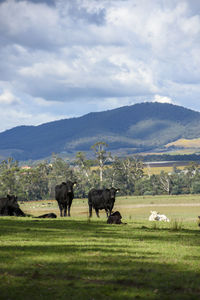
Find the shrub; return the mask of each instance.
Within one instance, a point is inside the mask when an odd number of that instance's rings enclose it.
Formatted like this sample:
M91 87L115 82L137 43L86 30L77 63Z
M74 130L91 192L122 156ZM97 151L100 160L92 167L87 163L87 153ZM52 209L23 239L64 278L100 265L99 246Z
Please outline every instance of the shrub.
M183 222L176 219L174 220L172 220L171 225L171 230L176 231L182 230L182 225L183 227L182 223Z

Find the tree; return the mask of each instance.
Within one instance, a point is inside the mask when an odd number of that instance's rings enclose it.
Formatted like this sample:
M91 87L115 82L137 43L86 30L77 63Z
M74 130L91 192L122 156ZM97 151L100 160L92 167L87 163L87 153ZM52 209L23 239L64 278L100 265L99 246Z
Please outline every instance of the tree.
M170 177L166 172L162 171L161 170L160 177L160 182L164 191L168 193L166 194L171 194L172 184L171 178Z
M144 176L143 169L143 163L139 160L137 158L133 158L133 159L129 158L123 159L115 158L115 159L112 166L113 168L115 183L120 189L123 194L130 194L134 193L134 191L135 183Z
M2 195L9 194L16 194L18 190L19 186L18 187L19 182L18 179L19 170L18 162L16 161L13 160L15 159L11 158L11 157L6 160L2 161L0 165L0 192Z
M86 160L85 154L82 152L77 152L76 157L75 163L82 172L86 177L90 182L89 174L90 172L90 165L88 161L89 160Z
M91 176L90 163L86 158L85 154L82 152L77 152L76 157L75 164L76 166L75 171L75 175L77 179L78 184L76 189L75 190L75 194L79 197L83 197L84 199L87 195L91 186L91 182L92 180Z
M98 142L91 146L91 149L93 149L95 153L96 159L99 169L99 174L100 188L102 188L103 184L103 171L105 166L105 162L111 157L110 153L107 153L105 149L105 148L109 146L104 142Z
M195 176L195 175L199 170L199 166L197 162L191 162L188 164L189 165L185 167L186 173L187 171L187 176L191 177Z

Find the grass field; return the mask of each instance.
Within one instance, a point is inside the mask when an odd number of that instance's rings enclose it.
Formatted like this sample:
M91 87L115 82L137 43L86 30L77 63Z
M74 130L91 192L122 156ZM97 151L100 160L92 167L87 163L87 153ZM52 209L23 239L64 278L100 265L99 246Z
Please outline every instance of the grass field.
M144 174L147 174L151 176L152 175L158 175L163 171L167 173L172 173L173 171L173 165L169 166L162 166L158 167L160 166L152 167L152 166L148 168L149 167L144 167L143 172L144 170ZM185 166L186 165L181 165L183 166L177 166L177 169L182 170L184 170Z
M105 212L101 212L99 220L94 216L88 220L88 212L87 201L82 199L75 199L72 205L71 218L43 219L8 217L0 217L0 299L20 300L25 299L141 299L200 299L200 233L197 224L197 217L200 213L200 197L195 195L186 196L128 197L120 197L116 199L115 210L119 210L123 217L122 221L128 223L124 225L110 225L106 224ZM26 212L35 216L48 212L54 212L59 216L56 201L40 201L21 204L21 208ZM148 222L150 210L156 210L167 215L171 219L170 223Z

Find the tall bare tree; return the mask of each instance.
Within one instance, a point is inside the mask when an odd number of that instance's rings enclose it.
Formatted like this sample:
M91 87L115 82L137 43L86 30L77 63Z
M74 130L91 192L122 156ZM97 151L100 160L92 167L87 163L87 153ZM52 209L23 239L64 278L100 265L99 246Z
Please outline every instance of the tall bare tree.
M112 155L105 150L108 146L106 143L101 141L96 143L92 146L91 147L92 151L93 149L94 151L98 165L99 169L100 189L103 185L103 170L105 166L105 163L111 156Z

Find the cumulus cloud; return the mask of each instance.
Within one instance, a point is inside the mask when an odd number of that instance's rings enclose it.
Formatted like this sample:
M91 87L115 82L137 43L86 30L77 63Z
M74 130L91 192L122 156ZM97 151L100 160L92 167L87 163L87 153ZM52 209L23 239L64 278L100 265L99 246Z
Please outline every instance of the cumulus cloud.
M155 95L152 101L152 102L167 103L174 104L174 103L171 98L164 96L159 95Z
M6 0L0 2L0 105L10 105L11 111L15 104L25 117L15 116L17 124L30 122L30 115L33 123L72 116L76 116L95 110L109 109L141 101L153 101L173 103L199 110L200 78L200 5L194 0L172 0L163 2L159 0L72 0L49 1L45 0ZM9 120L1 126L6 129L11 124Z
M4 90L1 94L0 92L0 105L11 105L20 103L20 100L8 90Z

